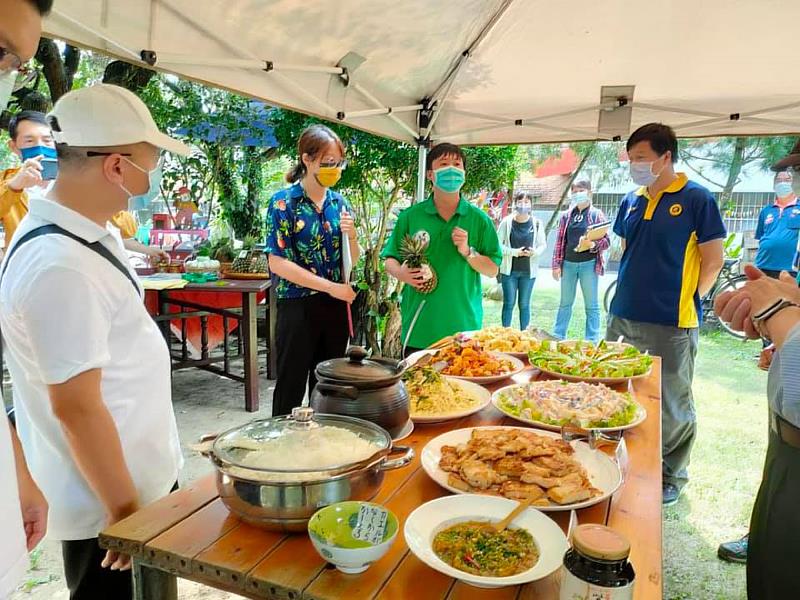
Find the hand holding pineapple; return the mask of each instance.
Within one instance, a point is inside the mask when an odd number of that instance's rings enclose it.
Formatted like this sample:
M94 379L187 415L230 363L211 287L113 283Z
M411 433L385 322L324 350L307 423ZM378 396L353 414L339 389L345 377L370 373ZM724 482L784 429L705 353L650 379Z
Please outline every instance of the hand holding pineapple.
M404 283L413 287L423 294L428 294L435 290L438 284L438 276L426 257L426 251L429 242L427 238L417 236L405 235L400 246L400 254L402 262L398 279Z

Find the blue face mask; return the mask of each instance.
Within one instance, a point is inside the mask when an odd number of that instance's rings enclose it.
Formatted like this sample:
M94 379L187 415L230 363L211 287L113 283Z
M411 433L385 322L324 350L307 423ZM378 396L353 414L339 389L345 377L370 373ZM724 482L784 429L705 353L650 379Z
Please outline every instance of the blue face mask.
M630 172L632 180L638 185L643 186L648 186L656 180L658 176L652 172L653 162L630 162Z
M793 191L793 187L791 182L787 182L779 182L774 185L774 190L778 198L784 198L790 195Z
M20 149L21 156L23 161L40 156L47 158L56 159L57 157L56 149L51 147L39 145Z
M434 170L433 185L437 188L446 193L454 193L459 191L465 182L465 171L457 167L450 166Z
M157 165L153 170L147 171L126 158L125 160L141 171L148 173L149 185L148 190L142 194L134 195L122 185L119 186L129 195L128 206L129 212L149 209L151 205L160 192L160 187L163 175L163 163L160 159Z

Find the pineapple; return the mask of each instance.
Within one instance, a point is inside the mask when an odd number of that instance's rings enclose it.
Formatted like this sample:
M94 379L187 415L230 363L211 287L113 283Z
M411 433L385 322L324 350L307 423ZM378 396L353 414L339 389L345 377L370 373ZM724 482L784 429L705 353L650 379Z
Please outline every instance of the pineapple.
M405 235L400 245L400 252L402 260L411 268L417 268L421 269L424 281L422 286L417 290L423 294L428 294L434 291L438 285L438 276L428 261L425 252L428 246L428 240L420 237L414 237L409 235Z
M238 257L234 260L231 268L231 272L236 273L255 273L259 274L268 273L268 260L265 254L256 250L247 250L246 255Z

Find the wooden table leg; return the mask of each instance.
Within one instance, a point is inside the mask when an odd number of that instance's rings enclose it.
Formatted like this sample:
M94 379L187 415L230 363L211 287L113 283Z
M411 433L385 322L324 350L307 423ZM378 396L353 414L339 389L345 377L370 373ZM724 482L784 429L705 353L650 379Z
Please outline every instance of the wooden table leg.
M275 380L277 371L276 336L277 302L277 296L273 287L270 287L268 291L268 317L267 321L268 333L267 331L269 345L268 356L267 375L268 379Z
M259 410L259 385L257 331L257 293L242 293L242 320L240 326L240 331L243 339L244 353L245 404L246 410L251 413Z
M168 315L170 311L168 301L168 293L164 290L159 290L157 293L157 304L158 316L161 317ZM171 322L168 318L159 322L159 326L166 342L169 348L170 344L171 328L170 330Z
M177 600L177 581L175 576L168 573L144 564L134 558L132 567L134 584L134 600Z

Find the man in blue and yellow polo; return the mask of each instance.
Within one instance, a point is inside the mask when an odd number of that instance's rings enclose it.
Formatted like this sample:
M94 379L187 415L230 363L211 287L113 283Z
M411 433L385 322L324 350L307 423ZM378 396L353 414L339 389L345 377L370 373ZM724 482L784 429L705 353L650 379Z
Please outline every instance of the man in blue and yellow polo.
M621 262L616 293L610 309L606 339L615 341L621 336L629 343L662 359L662 475L663 504L668 505L676 502L688 478L687 468L696 432L696 419L691 388L698 343L698 327L702 320L701 297L711 289L723 264L723 241L726 232L716 201L707 189L674 171L674 163L677 159L677 140L672 128L654 122L633 132L627 144L632 179L641 188L627 194L621 204L614 226L614 232L622 239L624 250Z

